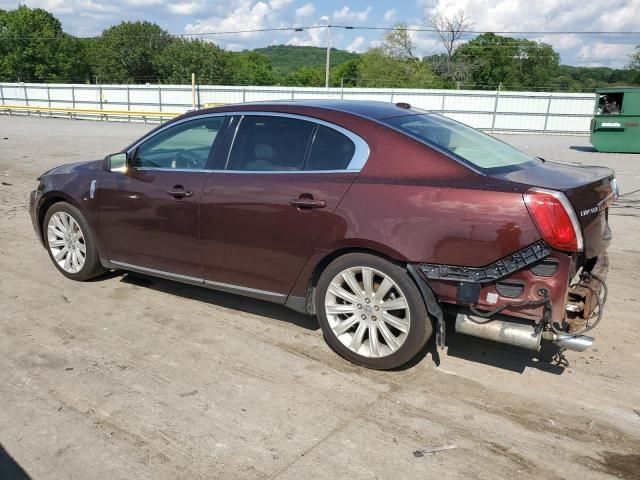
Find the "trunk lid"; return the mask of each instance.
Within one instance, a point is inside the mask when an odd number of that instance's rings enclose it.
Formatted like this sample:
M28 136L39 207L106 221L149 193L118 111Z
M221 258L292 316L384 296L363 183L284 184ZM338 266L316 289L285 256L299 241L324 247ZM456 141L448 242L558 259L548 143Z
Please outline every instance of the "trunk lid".
M584 239L584 250L586 259L595 257L608 248L611 238L611 234L608 224L608 208L614 199L614 194L612 182L614 178L614 171L605 167L575 166L550 162L544 162L531 167L492 176L525 185L564 192L574 209L580 225Z

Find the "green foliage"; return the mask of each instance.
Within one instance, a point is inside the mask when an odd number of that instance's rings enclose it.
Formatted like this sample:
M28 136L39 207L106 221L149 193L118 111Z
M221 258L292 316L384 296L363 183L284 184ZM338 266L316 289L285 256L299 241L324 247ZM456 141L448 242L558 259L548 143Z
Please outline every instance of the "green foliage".
M75 38L63 32L60 22L45 10L21 6L9 11L0 10L0 81L134 83L156 82L188 84L193 71L199 84L325 86L326 49L321 47L278 45L241 52L228 52L209 42L174 38L159 26L149 22L124 22L106 29L98 38ZM362 54L332 49L330 85L350 87L431 88L475 88L492 89L501 84L504 89L537 90L588 91L611 85L640 85L640 45L636 48L626 69L559 65L559 56L549 45L528 40L485 33L457 47L451 59L447 54L436 54L420 59L407 27L400 24L382 37L381 45Z
M435 76L426 62L394 58L386 54L382 48L373 48L362 55L359 67L359 86L368 87L411 88L437 88L441 87L441 81Z
M485 33L458 47L453 57L454 62L470 62L472 65L466 81L475 88L484 89L495 89L501 84L506 88L513 90L535 88L541 85L550 85L552 80L557 76L559 61L559 56L550 45L523 39L501 36L490 33Z
M233 53L233 82L237 85L273 85L276 81L271 61L268 57L259 53L254 51L250 52Z
M0 80L7 81L21 80L27 82L83 82L88 76L88 68L84 61L82 44L76 39L64 33L60 23L53 15L41 9L31 9L25 6L21 6L11 11L0 11Z
M640 84L640 45L637 45L635 51L631 56L631 62L628 67L630 79L637 84Z
M90 61L93 73L101 83L143 83L151 81L157 81L159 77L155 64L156 58L171 42L171 36L157 25L146 21L138 22L124 22L104 30L94 43L90 56Z
M325 86L325 70L320 68L306 67L301 67L292 73L291 73L284 78L282 82L283 85L291 86L314 87L318 87Z
M359 71L361 60L362 59L359 58L347 61L332 69L330 84L335 87L343 86L348 87L353 87L357 86L359 75Z
M153 57L152 62L156 73L163 83L183 84L191 82L191 73L197 73L199 82L209 84L231 84L234 78L233 63L230 54L211 43L200 40L179 38L171 40L166 47Z
M296 71L302 67L320 68L324 69L326 64L326 48L306 46L273 45L263 48L259 48L252 51L263 55L270 59L275 70L285 75ZM335 67L347 61L357 59L359 54L333 48L331 51L331 68Z

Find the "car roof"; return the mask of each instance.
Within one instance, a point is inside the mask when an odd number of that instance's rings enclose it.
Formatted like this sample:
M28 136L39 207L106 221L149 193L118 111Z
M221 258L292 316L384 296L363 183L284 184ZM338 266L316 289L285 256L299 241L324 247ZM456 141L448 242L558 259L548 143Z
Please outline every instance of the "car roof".
M308 100L292 100L251 102L220 106L212 108L211 111L220 110L230 111L235 107L239 107L243 110L249 110L254 106L257 111L262 108L275 109L282 107L316 108L318 109L338 111L348 113L375 120L379 120L392 117L426 113L422 110L411 107L408 103L395 103L378 101L360 100L318 99L310 99ZM202 114L205 110L197 111Z

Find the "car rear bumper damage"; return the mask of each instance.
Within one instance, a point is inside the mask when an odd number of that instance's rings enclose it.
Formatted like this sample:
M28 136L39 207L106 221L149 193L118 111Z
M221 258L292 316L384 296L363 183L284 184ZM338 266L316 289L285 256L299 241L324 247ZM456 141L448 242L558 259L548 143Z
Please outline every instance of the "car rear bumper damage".
M607 296L606 280L608 268L607 252L585 262L580 269L576 267L577 257L553 251L542 241L486 267L479 268L454 267L426 264L416 265L425 281L431 286L441 302L455 304L456 310L455 328L457 332L536 351L540 349L543 340L551 342L563 349L583 351L591 346L594 338L585 334L593 329L601 320ZM524 287L520 292L520 298L503 297L505 291L495 287L515 278L524 281ZM487 304L487 298L499 298L493 305ZM445 342L438 342L442 348Z

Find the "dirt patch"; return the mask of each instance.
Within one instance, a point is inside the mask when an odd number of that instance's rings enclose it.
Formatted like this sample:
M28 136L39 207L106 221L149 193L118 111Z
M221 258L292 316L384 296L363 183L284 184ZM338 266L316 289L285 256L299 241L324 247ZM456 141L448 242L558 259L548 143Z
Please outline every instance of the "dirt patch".
M588 456L576 457L576 461L583 463L591 469L595 471L605 473L626 480L640 480L640 454L635 453L631 454L625 454L608 451L604 451L600 453L600 459L596 459Z

